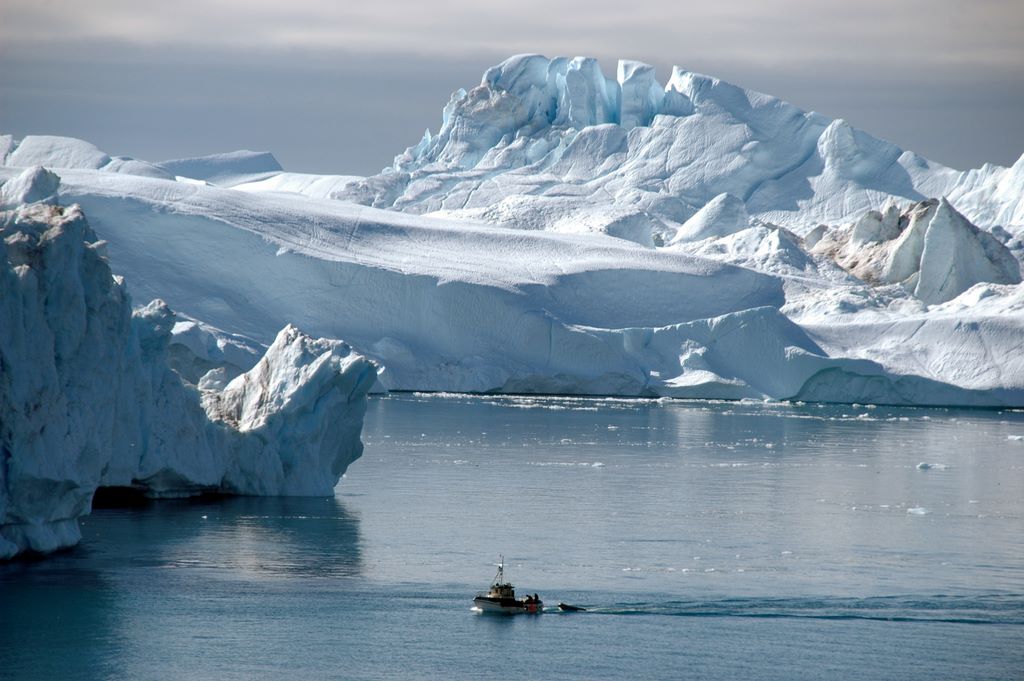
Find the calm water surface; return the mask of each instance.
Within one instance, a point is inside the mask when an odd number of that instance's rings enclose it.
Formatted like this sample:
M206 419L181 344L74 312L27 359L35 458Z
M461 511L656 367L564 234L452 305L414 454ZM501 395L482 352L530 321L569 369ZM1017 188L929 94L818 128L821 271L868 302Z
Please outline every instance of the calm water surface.
M500 678L883 679L1024 679L1024 413L767 404L398 395L371 400L365 427L366 453L349 471L333 499L234 499L217 502L161 502L141 509L97 511L84 522L82 546L44 561L0 566L0 679ZM500 553L519 591L588 606L588 613L506 617L472 613L471 597L490 582Z

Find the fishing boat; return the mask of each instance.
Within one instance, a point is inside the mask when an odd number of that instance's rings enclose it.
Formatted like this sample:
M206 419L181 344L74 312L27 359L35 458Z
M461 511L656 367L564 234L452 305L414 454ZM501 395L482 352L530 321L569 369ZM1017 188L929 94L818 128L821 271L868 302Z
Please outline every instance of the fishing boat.
M536 594L522 598L516 598L514 587L511 583L506 581L503 569L503 556L501 556L497 573L488 591L477 595L474 599L474 606L482 612L487 613L494 613L515 614L526 613L531 614L543 612L543 603Z

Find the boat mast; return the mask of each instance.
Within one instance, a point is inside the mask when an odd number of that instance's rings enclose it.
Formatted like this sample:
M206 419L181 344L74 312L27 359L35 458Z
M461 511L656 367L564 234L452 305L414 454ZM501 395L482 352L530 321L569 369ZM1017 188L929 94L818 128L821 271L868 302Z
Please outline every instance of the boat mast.
M503 583L504 578L503 573L503 554L500 554L500 558L499 562L498 571L495 578L494 583L499 585Z

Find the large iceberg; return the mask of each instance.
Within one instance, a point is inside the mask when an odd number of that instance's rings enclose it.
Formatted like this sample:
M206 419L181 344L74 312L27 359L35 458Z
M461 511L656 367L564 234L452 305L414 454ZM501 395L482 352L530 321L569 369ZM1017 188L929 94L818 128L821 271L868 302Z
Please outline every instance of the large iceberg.
M945 304L929 306L899 285L879 288L845 273L829 255L816 253L791 231L767 223L731 224L701 240L652 248L607 235L512 230L470 222L410 215L291 194L250 192L90 171L67 171L60 189L62 199L81 203L105 240L114 266L127 276L139 298L163 297L175 308L208 323L205 332L179 320L175 354L191 346L179 368L193 379L218 366L231 375L248 369L259 344L269 344L282 324L292 321L320 336L342 336L388 368L381 378L384 388L396 389L601 394L801 398L804 383L822 381L814 373L836 369L819 399L931 404L1024 404L1024 370L1015 366L1024 332L1019 286L980 283ZM726 363L720 333L757 327L760 332L724 336L750 345ZM778 362L755 361L754 348L780 341ZM766 307L784 315L796 328L765 314ZM929 389L906 389L913 380ZM787 374L769 381L764 373Z
M124 282L111 274L105 254L106 243L98 240L79 208L36 203L0 213L0 490L0 559L26 551L49 552L79 541L78 518L88 512L98 487L129 487L149 496L186 496L206 492L245 494L329 495L347 466L361 454L360 434L366 394L376 375L375 366L342 341L314 340L289 325L281 331L253 368L225 383L203 376L200 390L169 367L169 347L177 318L161 300L132 313ZM22 193L53 186L51 174L36 168L18 179Z
M623 61L614 79L603 76L595 60L515 56L486 72L480 86L456 93L443 111L441 128L398 156L393 167L368 178L275 172L272 157L248 152L154 165L176 179L97 169L75 143L53 144L56 162L86 158L80 166L62 169L61 200L81 204L107 246L114 271L127 276L138 299L162 298L180 313L171 364L190 381L221 388L291 321L317 336L342 337L388 369L379 379L389 389L812 399L896 404L1024 405L1024 290L1019 282L1022 245L1022 164L961 172L929 162L840 121L830 120L767 96L677 68L664 88L649 66ZM16 182L17 168L0 168L0 181Z

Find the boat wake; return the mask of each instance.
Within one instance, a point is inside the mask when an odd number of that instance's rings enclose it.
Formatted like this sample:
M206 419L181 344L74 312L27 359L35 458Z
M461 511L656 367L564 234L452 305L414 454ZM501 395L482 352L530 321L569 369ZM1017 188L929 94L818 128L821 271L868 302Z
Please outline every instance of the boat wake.
M619 603L606 606L587 604L587 614L631 616L651 615L681 617L799 618L825 620L869 620L891 622L1024 625L1024 595L986 595L982 596L895 596L860 599L838 598L792 599L726 599L711 601L680 601Z

